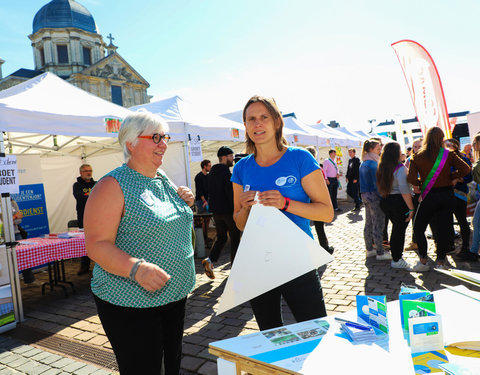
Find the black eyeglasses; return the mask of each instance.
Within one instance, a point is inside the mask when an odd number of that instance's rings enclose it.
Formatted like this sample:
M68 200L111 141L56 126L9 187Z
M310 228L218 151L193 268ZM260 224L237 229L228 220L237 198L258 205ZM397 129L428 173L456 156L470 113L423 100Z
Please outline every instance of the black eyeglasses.
M148 139L152 139L155 144L157 144L161 142L164 139L167 144L171 138L168 134L164 134L162 135L158 133L155 133L151 136L138 136L138 138Z

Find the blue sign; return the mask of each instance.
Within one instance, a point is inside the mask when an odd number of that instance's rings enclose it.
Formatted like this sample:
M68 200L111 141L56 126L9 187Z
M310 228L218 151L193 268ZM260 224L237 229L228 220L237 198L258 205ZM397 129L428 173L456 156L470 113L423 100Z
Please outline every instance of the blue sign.
M29 185L19 185L19 194L12 194L12 199L16 201L23 214L23 218L20 225L27 231L29 238L42 236L49 233L49 228L44 189L43 184L33 184Z

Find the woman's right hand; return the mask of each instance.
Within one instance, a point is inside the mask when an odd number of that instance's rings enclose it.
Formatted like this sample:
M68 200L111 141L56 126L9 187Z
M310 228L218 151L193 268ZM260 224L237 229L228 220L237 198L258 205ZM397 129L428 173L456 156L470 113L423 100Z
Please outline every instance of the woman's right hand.
M144 262L140 264L135 276L135 280L145 289L150 292L154 292L162 288L171 277L162 269L158 266L152 263Z
M247 192L242 192L239 197L241 208L247 208L252 206L257 203L256 202L255 199L256 191L245 191Z

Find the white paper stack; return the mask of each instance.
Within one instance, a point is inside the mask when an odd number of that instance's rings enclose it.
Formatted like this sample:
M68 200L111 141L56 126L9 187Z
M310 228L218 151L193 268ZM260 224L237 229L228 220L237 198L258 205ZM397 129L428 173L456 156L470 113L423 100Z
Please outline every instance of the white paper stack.
M347 322L341 324L342 328L355 343L365 343L375 341L377 337L373 328L362 324L363 325L357 324L352 324Z

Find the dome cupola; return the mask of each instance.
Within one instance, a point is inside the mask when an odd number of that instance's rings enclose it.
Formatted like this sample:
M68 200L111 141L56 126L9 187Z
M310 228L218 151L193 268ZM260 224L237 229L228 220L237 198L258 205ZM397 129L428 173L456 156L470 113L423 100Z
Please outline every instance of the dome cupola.
M74 0L52 0L38 11L33 20L33 34L43 28L77 28L89 32L98 34L98 30L92 15L85 7Z

